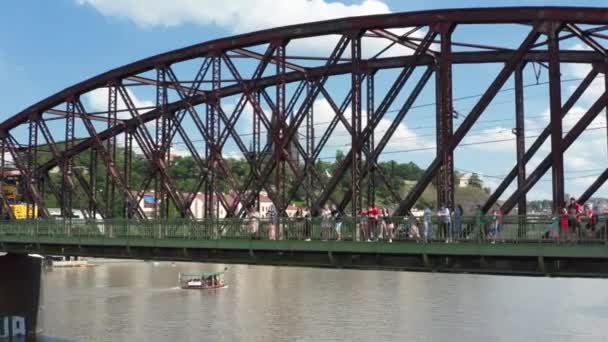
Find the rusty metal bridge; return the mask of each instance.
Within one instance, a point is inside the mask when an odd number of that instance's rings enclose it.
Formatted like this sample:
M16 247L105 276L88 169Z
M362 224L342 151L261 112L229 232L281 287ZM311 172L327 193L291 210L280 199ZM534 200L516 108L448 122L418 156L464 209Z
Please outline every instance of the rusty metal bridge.
M153 189L161 205L154 217L193 217L191 205L197 192L205 195L205 218L214 216L214 206L221 205L229 216L237 216L258 202L260 191L265 191L281 214L298 191L304 194L306 204L315 215L326 203L334 203L355 215L362 207L375 204L376 182L387 182L386 172L377 162L385 147L422 92L433 85L436 102L436 155L416 185L405 195L389 186L391 198L397 205L394 215L406 214L433 180L437 184L437 204L454 208L454 152L497 95L513 79L517 162L483 206L486 212L515 181L516 188L501 205L505 214L517 207L519 214L526 214L526 194L551 168L553 209L559 209L564 203L564 153L606 108L608 98L603 91L569 131L564 131L563 120L595 80L607 72L608 8L524 7L520 8L443 10L356 17L272 29L215 40L153 56L115 69L76 84L24 109L0 123L1 154L0 168L15 167L22 176L21 186L25 202L38 208L40 217L50 217L47 202L54 200L61 208L63 218L71 217L76 195L85 197L90 216L147 218L140 205L146 189ZM501 68L472 108L455 128L453 101L453 67L463 65L481 67L489 63ZM524 80L535 64L548 70L550 124L526 147ZM325 145L339 124L348 131L350 148L327 182L314 167ZM183 145L195 162L196 182L188 189L179 188L171 174L170 156L175 143ZM588 74L566 98L560 70L565 62L590 65ZM226 145L233 144L245 158L251 170L245 180L238 180L226 163ZM323 97L335 113L325 131L317 131L313 103ZM510 33L503 46L475 41L476 33L497 27ZM134 150L139 152L150 163L140 184L132 183ZM585 202L602 186L608 177L608 168L578 199ZM242 121L252 122L251 141L248 147L237 127ZM326 53L299 54L306 42L327 47ZM380 132L379 124L393 108L396 113L387 129ZM103 109L82 99L90 93L103 98ZM350 181L350 190L345 194L336 193L338 183ZM526 164L538 156L542 161L530 172L526 173ZM155 101L137 101L134 91L154 97ZM552 152L540 156L541 145L549 139ZM586 49L570 50L562 48L573 43L582 44ZM87 154L88 166L77 165L76 159ZM230 198L218 185L221 180L232 191ZM3 210L9 212L7 198L1 197ZM49 175L58 170L59 177Z

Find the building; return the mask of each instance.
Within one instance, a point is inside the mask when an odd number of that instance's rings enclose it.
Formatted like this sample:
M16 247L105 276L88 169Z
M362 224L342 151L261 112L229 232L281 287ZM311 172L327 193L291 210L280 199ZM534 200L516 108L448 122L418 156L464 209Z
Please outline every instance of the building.
M160 203L157 199L154 191L145 191L139 202L139 206L148 218L152 218L157 217L158 210L160 210ZM205 193L198 192L194 197L190 206L190 209L196 219L202 219L205 215ZM273 204L266 192L262 191L260 194L260 214L263 218ZM227 216L227 211L221 203L216 203L214 210L219 218L223 218ZM294 217L298 208L290 203L286 210L287 216ZM232 205L232 204L236 198L236 193L224 193L228 205ZM181 193L187 199L192 194L188 193ZM133 191L133 195L137 196L139 192ZM240 203L238 207L239 210L241 208Z
M471 177L472 177L472 173L462 173L459 178L459 182L458 187L462 188L465 187L469 186L469 182Z

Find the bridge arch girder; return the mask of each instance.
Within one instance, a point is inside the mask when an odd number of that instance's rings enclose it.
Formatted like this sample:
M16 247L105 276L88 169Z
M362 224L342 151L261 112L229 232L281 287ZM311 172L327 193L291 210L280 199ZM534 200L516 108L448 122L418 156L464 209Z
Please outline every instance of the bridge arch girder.
M410 75L418 67L434 65L444 57L437 47L449 39L438 33L430 38L443 22L455 27L482 24L529 24L536 37L547 36L545 23L565 24L570 36L593 47L595 51L579 51L542 49L547 43L534 39L524 51L514 47L494 47L481 44L450 42L449 45L475 50L449 52L449 65L492 63L508 63L518 57L518 63L534 62L547 63L556 55L559 63L604 63L605 55L593 41L607 28L596 26L577 33L577 25L608 25L608 9L547 7L531 8L475 9L405 13L351 18L299 25L256 32L195 45L155 56L115 69L68 88L23 110L0 124L0 130L5 132L4 146L11 151L17 165L21 157L20 169L38 180L56 166L61 166L63 177L61 192L68 195L77 192L71 177L77 177L84 189L83 175L72 171L72 160L87 151L96 151L92 164L100 158L105 162L107 178L125 194L123 214L127 217L148 215L137 210L146 189L153 185L156 200L167 203L171 200L182 216L189 216L194 195L209 178L221 175L232 186L241 185L229 200L216 186L209 187L206 202L220 204L228 214L237 214L251 204L259 191L265 190L281 211L285 210L290 196L304 188L307 197L315 197L313 209L318 209L331 198L333 188L320 194L305 185L304 179L322 179L311 167L318 155L319 146L314 143L305 149L294 137L320 93L331 103L336 114L333 120L342 123L352 135L365 137L354 149L364 156L367 164L376 164L373 149L367 143L374 130L346 120L342 113L351 105L360 118L363 95L358 89L353 101L346 99L340 107L323 86L328 78L342 75L371 75L380 69L398 72L411 68ZM169 151L173 137L179 137L195 158L200 169L201 185L192 192L185 192L174 184L170 171ZM140 184L131 184L130 164L117 170L116 140L123 136L127 147L135 145L152 164L150 176ZM332 35L343 36L324 57L309 57L307 63L305 57L288 55L276 41L292 42L305 38L321 38ZM235 128L244 109L238 107L252 106L258 129L252 135L260 135L261 130L267 130L267 145L263 150L258 137L258 151L250 151ZM233 141L251 164L252 177L239 185L222 156L222 149L228 140ZM410 51L397 56L354 57L353 43L366 39L381 40L390 46L401 45ZM106 88L108 100L107 110L89 111L79 98ZM271 175L288 168L297 181L288 197L278 176L275 185L268 182ZM46 135L52 125L49 115L65 116L65 139L49 139ZM175 65L196 60L201 66L194 78L180 81ZM205 157L201 156L181 121L185 118L195 127L205 142ZM134 88L147 86L156 92L156 104L138 103ZM286 98L289 84L306 84L313 90L303 98ZM41 162L31 152L40 145L53 146L53 156ZM233 115L227 115L219 100L241 96ZM18 127L33 122L28 143L18 143ZM35 182L28 187L29 198L44 207L44 195L35 195L40 186ZM409 210L417 198L400 199L399 194L393 194L394 199L402 202L398 209L402 213ZM101 202L90 187L87 195L90 208L101 208ZM281 155L284 148L305 160L304 167ZM254 160L265 151L278 151L271 162ZM344 166L341 174L329 180L331 186L345 176L347 168L355 169L354 164ZM396 35L402 28L417 28L421 35ZM124 164L130 163L133 155L124 153ZM239 58L247 60L248 66L234 62ZM351 83L362 85L366 76ZM268 74L269 65L275 67L277 72ZM251 68L256 69L249 77L243 75ZM44 132L45 144L36 135ZM268 94L268 90L277 90L274 98ZM79 121L83 137L77 137ZM346 206L348 200L334 201ZM369 91L365 103L372 102ZM395 96L384 100L391 104ZM150 122L156 122L156 128L149 127ZM20 156L17 150L30 152ZM205 116L199 110L207 107ZM104 120L108 126L99 129Z

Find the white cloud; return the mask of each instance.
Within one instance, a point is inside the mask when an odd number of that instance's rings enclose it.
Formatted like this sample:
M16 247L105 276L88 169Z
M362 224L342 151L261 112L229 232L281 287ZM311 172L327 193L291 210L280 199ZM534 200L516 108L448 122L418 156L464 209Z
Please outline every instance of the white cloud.
M510 152L514 153L515 147L515 137L510 127L504 127L498 126L496 127L482 130L478 133L474 133L464 138L461 144L478 143L483 143L476 145L472 145L470 146L476 149L485 151L502 152ZM484 143L486 142L492 142L490 143Z
M89 112L99 112L108 110L108 88L98 88L84 95L87 103L86 110ZM155 102L138 98L131 90L127 89L126 90L136 108L141 108L155 106ZM119 93L117 100L117 108L119 111L128 109L125 103ZM122 120L131 119L132 117L129 111L117 112L117 117ZM116 136L118 146L124 146L124 134L122 133ZM134 140L133 145L133 151L139 154L143 153L139 145ZM145 125L150 132L154 132L156 122L152 121ZM140 115L150 110L151 109L138 110Z
M346 4L342 2L328 2L324 0L291 0L287 1L265 0L248 1L244 0L237 0L225 1L220 4L211 0L175 0L171 1L159 0L76 0L79 5L90 5L104 15L127 18L142 27L162 26L169 27L185 24L208 25L216 25L227 29L235 33L242 33L256 30L322 20L326 20L344 17L386 13L391 12L386 4L378 0L366 0L353 4Z
M602 74L599 74L590 85L581 99L586 102L594 102L604 93L605 89L604 78ZM592 65L585 63L572 63L565 66L565 73L575 78L584 78L591 71ZM592 49L588 45L580 43L576 43L569 49L574 50L581 50L588 51ZM573 85L569 88L572 92L577 86Z
M577 157L577 155L569 157L564 159L565 166L566 168L578 170L579 169L588 169L592 168L595 164L592 159L589 159L579 154Z
M397 152L413 150L435 146L434 142L418 135L403 122L397 128L382 152L394 152L386 155L391 159L401 160L402 154ZM339 122L326 144L320 157L334 157L337 150L341 150L345 152L349 151L351 147L351 137L343 124ZM327 129L331 120L335 117L335 113L326 99L320 99L315 102L313 107L315 122L315 130L316 144ZM375 141L377 145L381 138L386 132L392 123L392 119L385 119L380 121L375 131ZM348 108L343 115L346 121L350 123L351 119L351 112ZM365 128L367 124L367 115L364 110L362 113L362 127ZM305 133L305 128L304 123L300 128L299 132L302 137ZM425 153L435 153L432 151L425 151Z
M330 2L325 0L291 0L287 1L261 0L254 1L234 0L225 2L219 7L215 1L207 0L176 0L172 1L156 0L141 1L137 0L76 0L78 4L91 6L103 15L129 19L140 27L173 27L186 24L218 26L232 33L245 33L258 30L297 24L348 17L390 13L390 7L380 0L363 0L350 5L339 1ZM288 45L288 50L306 51L313 54L318 53L329 54L339 40L337 34L319 37L296 39ZM364 58L369 58L382 50L391 43L386 39L363 37L362 42L362 53ZM412 50L396 43L381 55L385 57L411 54ZM390 30L393 34L400 35L405 33L408 28ZM412 36L420 39L425 32L417 31ZM344 57L350 56L350 47L344 52ZM432 48L437 49L436 43Z
M85 95L88 105L88 112L99 112L108 110L108 88L98 88ZM155 103L152 101L139 99L131 90L127 89L127 92L136 108L142 108L155 106ZM117 108L119 110L125 110L128 108L120 95L118 95ZM127 111L117 113L118 119L131 119L131 114ZM139 114L149 111L149 109L144 110L140 110Z

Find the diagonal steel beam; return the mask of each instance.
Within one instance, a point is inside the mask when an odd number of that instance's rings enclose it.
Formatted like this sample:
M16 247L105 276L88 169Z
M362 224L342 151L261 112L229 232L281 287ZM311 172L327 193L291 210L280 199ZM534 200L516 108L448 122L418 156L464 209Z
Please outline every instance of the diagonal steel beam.
M18 142L10 133L6 132L2 132L2 139L4 144L8 150L12 157L14 163L16 167L25 178L26 179L33 179L33 176L22 159L17 150ZM51 217L46 206L43 198L35 185L31 182L26 182L26 190L29 196L37 207L39 211L43 217Z
M294 198L297 193L297 190L302 186L302 182L307 175L308 172L313 180L322 187L322 178L315 169L310 167L318 157L308 157L308 154L298 139L292 139L292 143L295 147L299 155L304 160L304 168L302 171L292 158L286 158L290 168L294 173L296 180L292 185L291 189L287 193L286 200L283 206L286 208L288 203ZM275 111L275 105L270 97L264 89L261 93L269 106ZM314 194L314 188L308 184L304 184L303 188L309 198ZM296 92L292 98L291 107L295 104L294 96L299 96L299 92ZM314 148L309 146L309 152L314 153ZM289 106L286 110L287 114L289 111ZM340 109L341 114L345 109ZM347 98L345 102L349 101ZM324 146L325 143L321 144ZM319 152L322 147L321 145Z
M566 116L587 89L599 73L594 67L584 78L563 106L561 110L561 115L562 119ZM492 207L517 176L517 166L515 166L502 181L486 202L482 207L482 211L485 213ZM523 164L528 163L542 146L551 133L551 126L547 125L541 133L535 140L530 147L525 153L523 159Z
M276 57L266 58L266 55L264 55L242 48L230 50L240 55L250 57L262 61L265 63L271 62L269 63L275 64L279 63ZM290 62L285 62L285 67L295 71L297 71L305 73L308 70L304 67ZM274 44L270 44L271 46Z
M207 178L212 167L209 167L209 161L203 162L199 154L196 150L186 131L182 127L181 123L177 122L175 116L173 116L173 120L175 127L191 152L201 170L201 178ZM200 120L200 116L194 107L190 107L185 111L189 113L196 127L204 137L206 142L210 142L211 140L210 133L204 123ZM219 169L231 184L231 186L235 186L236 182L232 174L225 165L225 161L218 155L216 157ZM228 209L227 204L227 200L224 194L218 189L214 189L214 192L218 197L225 209ZM200 188L195 188L190 194L186 200L185 207L189 208L193 199ZM177 78L172 69L168 69L168 76L171 82L177 82ZM187 95L182 90L178 90L177 93L182 100L186 99ZM240 105L234 110L238 110ZM226 129L229 129L228 124ZM222 145L220 144L220 150Z
M0 189L3 189L5 174L5 170L6 160L5 162L6 147L4 141L0 144ZM7 217L12 220L16 219L15 218L14 214L7 199L4 195L4 191L0 191L0 200L2 203L2 209L0 213L2 213L3 217Z
M565 26L566 28L587 45L600 54L605 57L608 57L608 54L605 48L591 37L588 33L580 29L576 24L572 23L567 23Z
M74 174L80 185L85 193L85 194L94 193L95 189L91 187L89 183L82 174L79 169L75 169ZM96 211L100 212L103 218L107 217L106 214L106 209L100 201L94 196L88 196L93 203ZM95 217L93 212L91 213L93 220Z
M403 37L395 34L385 29L373 29L371 31L380 37L387 39L392 42L403 46L411 49L414 51L419 48L419 44L411 42L407 37ZM425 49L424 54L436 59L438 53L430 49Z
M140 218L146 218L145 214L141 208L133 195L127 187L125 180L117 170L115 162L111 155L103 144L101 139L90 119L86 115L82 115L82 120L91 138L101 154L105 164L107 173L109 174L114 184L118 185L122 190L126 200L139 209L137 213ZM79 100L76 100L76 108L82 113L86 113Z
M296 179L290 195L288 196L289 200L293 199L302 182L305 180L307 171L311 171L311 175L316 173L313 167L315 162L317 161L323 149L340 121L340 115L335 115L320 139L316 146L314 146L314 141L310 140L308 148L311 157L305 159L307 162L304 167L304 175ZM338 110L342 116L350 104L352 97L352 91L351 89L344 99ZM307 128L308 138L311 139L314 137L314 131L312 131L312 118L309 124L311 126ZM307 93L310 94L312 86L310 83L307 87ZM323 189L326 187L319 181L318 188ZM309 189L313 189L312 184L313 180L311 176L309 187ZM309 110L313 110L311 106ZM312 202L308 205L312 206Z
M124 87L125 86L120 86L118 90L126 106L130 111L132 117L136 119L139 123L133 135L144 154L148 159L153 161L153 165L158 171L162 177L162 184L180 213L186 212L189 216L193 216L190 208L185 208L184 198L181 192L177 191L177 188L168 173L165 161L156 157L156 145L149 131L141 118L139 113L130 96Z
M391 186L391 185L383 171L383 168L377 163L372 154L369 144L364 144L360 147L366 158L366 167L371 169L373 168L382 181L387 185L390 194L393 198L393 200L397 202L401 201L401 197L399 195ZM343 114L344 114L336 104L331 95L324 87L321 87L322 96L327 100L339 121L343 124L348 133L352 135L353 131L351 124L346 119ZM374 130L367 130L367 126L365 131L361 133L362 137L362 141L369 142L370 137L372 137ZM362 175L367 173L367 171L359 171L362 174L361 179L366 177ZM367 121L372 124L372 120ZM344 209L344 205L339 208ZM407 74L411 76L411 72ZM382 115L386 114L382 111ZM377 121L378 124L381 121ZM350 189L348 193L350 194Z
M400 109L398 113L392 121L391 124L382 137L377 146L374 150L371 158L368 163L372 162L377 164L376 162L382 152L407 114L422 91L430 79L434 71L431 67L428 67L423 74L408 97L404 104ZM344 195L343 199L340 203L340 208L345 208L350 198L350 189L349 192ZM370 134L378 125L381 119L381 118L375 120L373 128L368 130L367 134ZM371 165L367 165L363 172L362 176L365 177ZM385 115L385 109L377 114ZM396 198L399 194L392 194L392 198Z
M583 193L578 199L577 203L584 203L590 199L595 193L598 189L604 185L608 179L608 169L607 167L600 175Z
M520 63L525 54L540 35L540 33L536 25L529 33L525 39L509 60L505 64L503 68L461 124L453 136L451 143L453 149L457 146L468 132L509 78L511 74ZM429 184L435 175L441 164L440 158L436 157L431 163L414 188L409 192L407 196L398 206L393 215L403 215L409 211Z
M45 122L38 117L37 119L39 127L46 142L50 149L53 159L57 161L57 164L62 172L66 172L65 169L65 164L61 162L62 158L61 154L57 148L57 145L53 137L51 132ZM90 201L94 201L95 203L99 203L96 198L94 191L90 191L90 187L84 178L84 183L79 179L78 179L83 191ZM67 179L68 179L70 191L76 191L76 185L74 181L74 175L70 174ZM58 203L61 203L61 196L59 196ZM82 115L77 116L82 118ZM75 175L76 177L79 175Z
M543 160L529 176L526 180L524 187L517 189L505 202L502 206L502 211L505 213L509 213L521 196L529 191L552 166L553 160L553 154L558 153L563 154L584 131L587 127L600 113L604 109L608 103L608 93L604 92L574 126L570 130L566 136L562 139L562 143L559 150L554 150L546 156ZM560 208L563 204L563 203L559 204Z
M402 70L378 107L375 114L375 121L367 124L366 128L362 134L363 141L367 141L390 107L405 84L411 76L415 68L410 67ZM338 167L329 183L325 187L323 192L312 209L314 214L318 213L318 210L323 207L333 192L352 162L353 152L352 148L345 157L343 161ZM436 33L431 31L425 37L424 41L415 52L414 55L418 57L422 55L436 35ZM341 208L344 208L345 204L349 201L345 199L341 203ZM412 104L415 99L410 97ZM395 126L391 135L395 132L396 126ZM417 86L415 89L423 90ZM349 190L348 195L351 195L351 190ZM362 171L365 173L367 168ZM402 109L399 113L403 113ZM415 90L413 93L417 93ZM429 72L427 68L427 73Z
M288 137L293 137L295 133L304 119L310 107L312 106L320 91L320 86L325 84L329 76L327 73L331 66L337 63L344 52L350 40L344 34L334 48L324 67L320 70L318 75L310 75L314 79L312 88L310 94L305 98L298 111L287 130L287 134L286 135L288 138L281 142L281 146L275 146L275 148L284 149L289 144L291 139ZM254 188L258 188L264 185L267 181L275 166L275 163L271 163L262 171L262 184L256 184ZM254 194L250 194L247 198L246 203L250 204L253 199Z
M172 82L167 86L175 90L181 95L183 91L187 92L185 98L180 99L188 105L186 107L170 113L169 117L173 121L173 125L170 129L169 137L162 144L160 152L163 153L168 149L178 131L177 129L184 119L192 104L189 100L194 94L201 93L199 89L211 65L211 58L205 58L198 70L195 78L190 87L184 89L178 84ZM157 169L153 168L146 176L142 182L142 187L137 196L138 204L143 198L145 189L147 189L151 181L156 175ZM156 81L151 80L152 84L157 85ZM168 68L172 73L172 70L169 66Z

